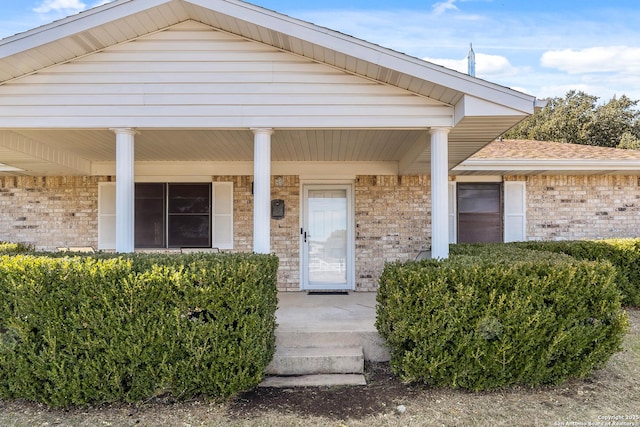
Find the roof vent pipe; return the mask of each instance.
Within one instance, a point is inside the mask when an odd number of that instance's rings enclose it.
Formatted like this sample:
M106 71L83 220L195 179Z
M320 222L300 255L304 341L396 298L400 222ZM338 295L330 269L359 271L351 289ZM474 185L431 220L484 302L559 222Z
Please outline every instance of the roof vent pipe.
M467 57L468 63L468 74L473 77L475 77L475 54L473 50L472 44L470 42L470 49Z

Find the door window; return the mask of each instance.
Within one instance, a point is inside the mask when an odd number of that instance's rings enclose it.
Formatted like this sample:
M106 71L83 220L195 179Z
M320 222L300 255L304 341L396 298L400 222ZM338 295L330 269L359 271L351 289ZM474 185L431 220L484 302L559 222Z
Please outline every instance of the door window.
M351 187L343 185L311 185L305 187L302 245L303 263L303 289L330 290L353 289L352 268L353 253L352 218Z

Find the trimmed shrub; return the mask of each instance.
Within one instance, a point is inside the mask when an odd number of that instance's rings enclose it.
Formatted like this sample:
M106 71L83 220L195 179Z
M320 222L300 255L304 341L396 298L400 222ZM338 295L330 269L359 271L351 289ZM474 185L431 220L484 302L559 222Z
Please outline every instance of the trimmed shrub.
M557 384L569 378L586 376L606 362L612 354L619 351L628 324L626 314L621 311L620 296L614 282L616 271L609 263L580 261L564 256L509 247L471 245L456 249L451 259L387 264L380 279L376 326L391 348L391 368L402 381L475 390L487 390L520 384L524 385Z
M16 243L6 242L0 241L0 254L14 254L34 252L34 248L32 245L24 243Z
M43 257L39 256L0 256L0 396L7 398L22 398L57 406L96 404L117 401L134 402L166 394L182 399L201 394L213 397L225 397L253 387L261 381L264 369L271 359L275 348L276 275L278 264L276 256L246 254L193 255Z
M640 239L607 239L592 241L556 241L522 242L510 244L523 248L566 254L578 259L591 260L606 260L612 263L618 271L616 282L623 295L623 305L640 307Z

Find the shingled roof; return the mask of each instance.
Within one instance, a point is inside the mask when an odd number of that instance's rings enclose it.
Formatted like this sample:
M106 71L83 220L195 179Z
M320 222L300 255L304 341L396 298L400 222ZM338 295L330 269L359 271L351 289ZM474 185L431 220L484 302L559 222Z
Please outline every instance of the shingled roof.
M477 152L470 158L477 159L587 159L593 160L597 159L608 160L621 159L636 160L640 160L640 150L632 150L595 146L565 143L545 141L525 140L506 140L495 140Z
M493 141L453 169L453 175L516 175L539 174L623 174L640 175L640 151L633 150L544 141L524 140L505 140Z

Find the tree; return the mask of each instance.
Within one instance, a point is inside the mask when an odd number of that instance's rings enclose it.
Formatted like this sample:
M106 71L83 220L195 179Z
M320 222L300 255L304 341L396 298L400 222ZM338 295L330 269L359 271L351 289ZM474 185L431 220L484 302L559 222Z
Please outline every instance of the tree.
M630 132L625 132L622 136L618 145L617 148L628 149L640 150L640 139L636 137Z
M607 103L598 107L595 111L594 118L586 127L588 142L589 145L598 145L612 147L616 147L620 144L622 136L626 133L630 134L637 139L640 135L637 131L640 120L640 112L634 109L639 101L633 101L623 95L618 99L614 98Z
M636 107L639 101L632 100L624 95L617 99L615 97L605 104L597 105L598 97L579 91L569 91L564 99L560 97L549 99L546 107L518 124L503 136L507 138L542 140L598 146L629 148L638 147L639 144L634 142L640 140L640 112Z

